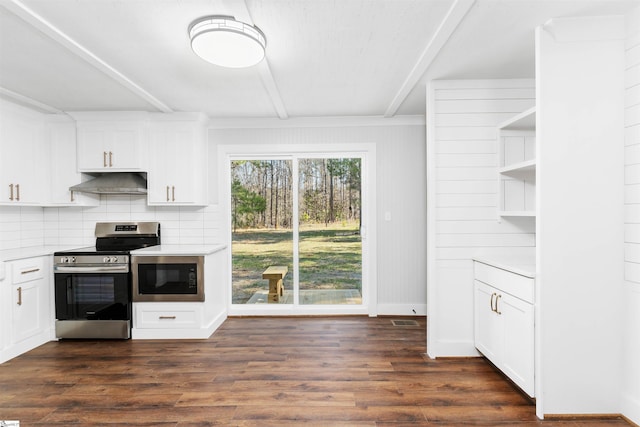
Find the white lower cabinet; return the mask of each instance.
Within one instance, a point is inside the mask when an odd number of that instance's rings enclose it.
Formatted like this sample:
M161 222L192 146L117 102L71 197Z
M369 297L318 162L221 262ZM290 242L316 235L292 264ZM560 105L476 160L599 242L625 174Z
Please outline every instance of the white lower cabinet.
M535 397L534 376L534 332L533 279L480 263L475 262L474 299L474 336L476 348L525 392L531 397Z
M11 262L7 262L7 274L5 280L0 283L1 291L5 314L2 322L8 326L3 329L4 340L4 346L1 350L0 363L5 361L45 343L51 339L51 298L49 274L51 270L49 257L34 257Z

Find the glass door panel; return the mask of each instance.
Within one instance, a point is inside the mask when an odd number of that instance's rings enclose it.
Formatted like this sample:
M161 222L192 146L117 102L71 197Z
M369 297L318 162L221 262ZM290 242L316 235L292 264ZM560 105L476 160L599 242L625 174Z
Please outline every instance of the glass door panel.
M293 304L293 229L292 194L292 160L233 160L231 164L232 276L232 304Z
M357 158L325 158L298 160L298 209L299 227L298 236L299 278L299 305L323 305L362 304L362 243L360 231L361 227L361 160Z

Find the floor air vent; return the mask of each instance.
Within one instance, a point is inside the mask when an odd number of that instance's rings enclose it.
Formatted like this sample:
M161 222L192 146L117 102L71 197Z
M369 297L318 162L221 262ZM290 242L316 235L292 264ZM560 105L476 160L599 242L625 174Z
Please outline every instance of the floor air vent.
M419 326L418 322L414 320L403 320L393 319L395 320L391 320L392 324L395 326Z

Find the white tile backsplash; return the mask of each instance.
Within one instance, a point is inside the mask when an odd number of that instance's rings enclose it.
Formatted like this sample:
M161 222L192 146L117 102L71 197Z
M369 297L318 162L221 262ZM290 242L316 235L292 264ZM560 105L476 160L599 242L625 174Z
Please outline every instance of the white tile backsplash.
M94 230L96 222L113 221L158 221L161 225L162 243L167 244L215 244L222 241L220 230L220 211L218 206L201 207L151 206L146 205L146 196L116 196L101 196L101 205L93 207L53 207L52 208L0 206L0 250L42 245L91 246L95 244Z

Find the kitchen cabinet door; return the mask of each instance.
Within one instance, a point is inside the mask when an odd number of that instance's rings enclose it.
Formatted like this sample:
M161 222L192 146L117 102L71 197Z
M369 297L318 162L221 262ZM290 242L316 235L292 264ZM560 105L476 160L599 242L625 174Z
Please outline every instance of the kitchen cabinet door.
M31 112L23 111L17 107L2 106L0 113L3 117L0 121L0 204L7 205L39 205L43 201L44 195L42 183L46 181L47 171L45 167L44 148L44 123L41 117Z
M78 171L91 172L130 171L140 171L145 169L143 153L145 141L145 124L137 121L102 121L98 122L78 122L78 139L77 143L78 161Z
M474 284L475 295L474 299L475 313L474 311L475 323L474 333L476 348L490 360L495 364L499 363L502 352L503 340L502 338L503 334L501 320L499 316L493 311L493 305L497 295L497 290L483 283L476 280Z
M77 172L76 127L74 122L68 121L48 123L48 133L50 153L49 156L50 169L51 173L49 199L46 204L56 206L97 206L100 199L98 195L70 192L69 187L80 183L85 179L85 175L81 173ZM91 178L86 175L86 179Z
M148 175L148 205L206 205L206 129L198 122L162 122L152 124L150 132L150 167Z
M502 358L502 368L506 375L510 378L530 396L534 395L534 318L533 305L506 294L502 293L497 302L497 309L503 317L503 325L502 332L504 336L504 344Z
M50 340L51 336L52 314L50 284L49 276L52 275L50 257L35 257L10 262L7 270L12 276L7 275L0 285L11 292L8 298L8 327L6 331L4 350L0 348L0 362L7 360L32 349Z

